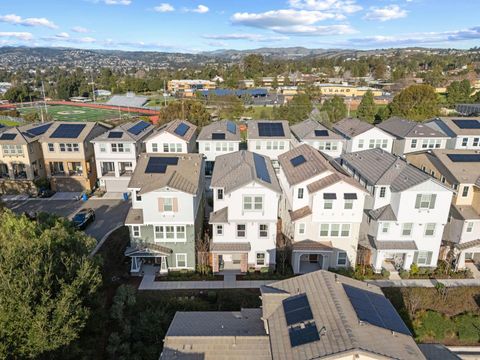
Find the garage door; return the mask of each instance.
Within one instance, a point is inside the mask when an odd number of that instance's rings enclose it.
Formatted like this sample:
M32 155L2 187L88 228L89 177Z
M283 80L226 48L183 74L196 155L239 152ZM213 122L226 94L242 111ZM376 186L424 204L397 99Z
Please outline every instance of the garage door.
M108 192L126 192L128 191L127 186L128 188L129 179L122 179L120 180L106 180L105 184L107 193Z

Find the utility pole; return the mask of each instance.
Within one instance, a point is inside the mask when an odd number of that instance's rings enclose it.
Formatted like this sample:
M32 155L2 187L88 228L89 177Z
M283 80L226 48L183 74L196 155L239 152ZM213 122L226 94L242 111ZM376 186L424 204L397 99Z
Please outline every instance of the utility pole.
M43 98L44 102L45 114L48 115L48 111L46 103L46 98L45 94L44 83L42 79L42 90ZM43 115L42 117L42 122L44 122Z
M96 102L95 93L95 84L93 78L93 74L91 70L91 80L92 90L93 102Z

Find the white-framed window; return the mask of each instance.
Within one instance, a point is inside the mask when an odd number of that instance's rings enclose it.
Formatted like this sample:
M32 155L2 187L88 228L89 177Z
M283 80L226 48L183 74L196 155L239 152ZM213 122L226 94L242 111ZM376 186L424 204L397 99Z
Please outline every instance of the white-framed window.
M299 223L298 226L298 234L305 234L305 223Z
M340 232L340 224L330 224L330 236L334 237L338 237Z
M474 223L472 222L468 222L466 227L466 231L467 233L471 233L473 230Z
M430 265L431 259L431 252L425 251L418 251L417 254L417 259L416 263L419 265Z
M462 137L462 142L461 146L463 147L467 147L468 143L468 138L464 137L463 139Z
M263 196L243 196L243 210L246 211L259 211L263 210Z
M158 151L158 144L156 143L152 143L152 152L157 153Z
M176 267L179 268L186 268L187 266L187 254L183 253L177 253L176 256Z
M262 238L267 238L268 236L268 224L259 224L259 237Z
M255 145L255 149L257 150L261 150L261 143L260 141L256 141Z
M173 210L173 198L164 198L163 201L163 211L166 212L172 212Z
M210 151L210 143L206 142L204 144L204 150L206 151Z
M341 227L341 237L348 237L350 233L350 224L342 224Z
M118 152L119 153L130 152L129 145L125 145L125 147L123 143L112 143L111 146L111 151L114 153ZM127 148L128 146L128 150L127 152Z
M416 198L415 207L417 209L433 209L435 206L436 198L436 194L417 194Z
M266 148L267 150L271 150L272 148L272 143L271 141L267 141L266 144Z
M304 191L304 189L303 188L299 188L298 190L297 197L299 199L303 199Z
M216 225L216 235L219 236L223 236L224 232L223 229L223 225Z
M185 226L176 226L176 238L182 240L184 240L186 236Z
M424 235L427 236L433 236L435 233L436 223L427 223L425 226L425 231Z
M165 232L164 226L155 226L154 228L154 232L155 240L163 240L165 237L164 231Z
M382 222L381 225L382 223L381 227L381 231L383 234L387 234L389 231L390 223L388 222Z
M53 152L55 151L54 144L52 143L48 143L48 150L49 152ZM100 149L101 147L102 143L101 145L100 143Z
M169 144L165 143L163 145L163 152L167 153L170 152L169 149Z
M346 223L342 224L332 224L324 223L320 225L320 237L328 237L326 236L335 237L348 237L350 234L350 224Z
M140 237L141 235L141 233L140 226L135 225L133 226L132 227L132 231L133 237Z
M380 187L380 192L379 196L380 198L384 198L386 194L386 187L382 187L384 186Z
M105 143L99 143L99 149L101 153L106 153L107 149L107 148ZM51 151L50 148L49 151Z
M348 209L349 210L353 209L353 200L351 199L345 199L344 202L344 209Z
M170 240L175 239L175 226L165 226L165 239Z
M347 263L347 253L345 252L338 252L337 257L337 266L345 266Z
M160 241L171 241L178 240L181 242L185 241L186 235L186 227L182 225L175 226L171 225L155 225L154 230L155 240Z
M369 142L369 148L371 149L375 147L375 141L374 139L370 139Z
M178 143L176 145L176 151L177 153L181 153L182 151L182 144Z
M2 146L3 151L4 155L23 155L23 146L21 145L7 144Z
M263 252L257 252L256 255L256 265L259 266L264 266L265 264L265 253Z
M321 237L325 237L329 235L329 224L321 224L320 227L320 235Z
M361 149L364 147L364 141L363 139L359 139L358 142L358 148Z
M479 137L475 137L474 139L473 137L473 145L474 147L478 147L480 142L480 138Z
M219 200L223 200L223 189L217 189L217 199Z
M417 146L417 139L412 139L411 142L411 148L416 148Z
M402 226L402 236L411 236L413 225L413 223L403 223Z
M283 141L279 141L279 150L281 150L285 149L285 142Z
M386 149L388 144L388 140L387 139L383 139L382 142L382 146L381 144L382 149Z
M236 228L236 232L237 238L245 238L246 236L246 225L244 224L237 224Z
M469 186L464 186L462 192L462 197L468 197L469 190Z
M324 209L332 209L333 207L333 200L327 199L325 199L324 202Z

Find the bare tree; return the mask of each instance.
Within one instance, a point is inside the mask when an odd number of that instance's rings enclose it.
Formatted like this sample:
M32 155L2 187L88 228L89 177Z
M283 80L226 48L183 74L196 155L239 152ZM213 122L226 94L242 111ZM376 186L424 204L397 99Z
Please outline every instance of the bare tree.
M210 241L209 237L207 233L205 233L203 238L199 233L197 236L196 244L197 262L197 271L202 274L206 274L210 272L209 259L209 249Z

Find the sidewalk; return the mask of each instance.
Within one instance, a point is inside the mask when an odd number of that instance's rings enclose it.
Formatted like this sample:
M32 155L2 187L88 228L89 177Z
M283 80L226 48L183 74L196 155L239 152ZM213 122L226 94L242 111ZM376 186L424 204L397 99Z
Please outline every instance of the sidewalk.
M436 283L441 283L448 287L458 287L467 286L471 287L480 286L480 279L420 279L407 279L403 280L367 280L364 282L381 287L435 287Z

